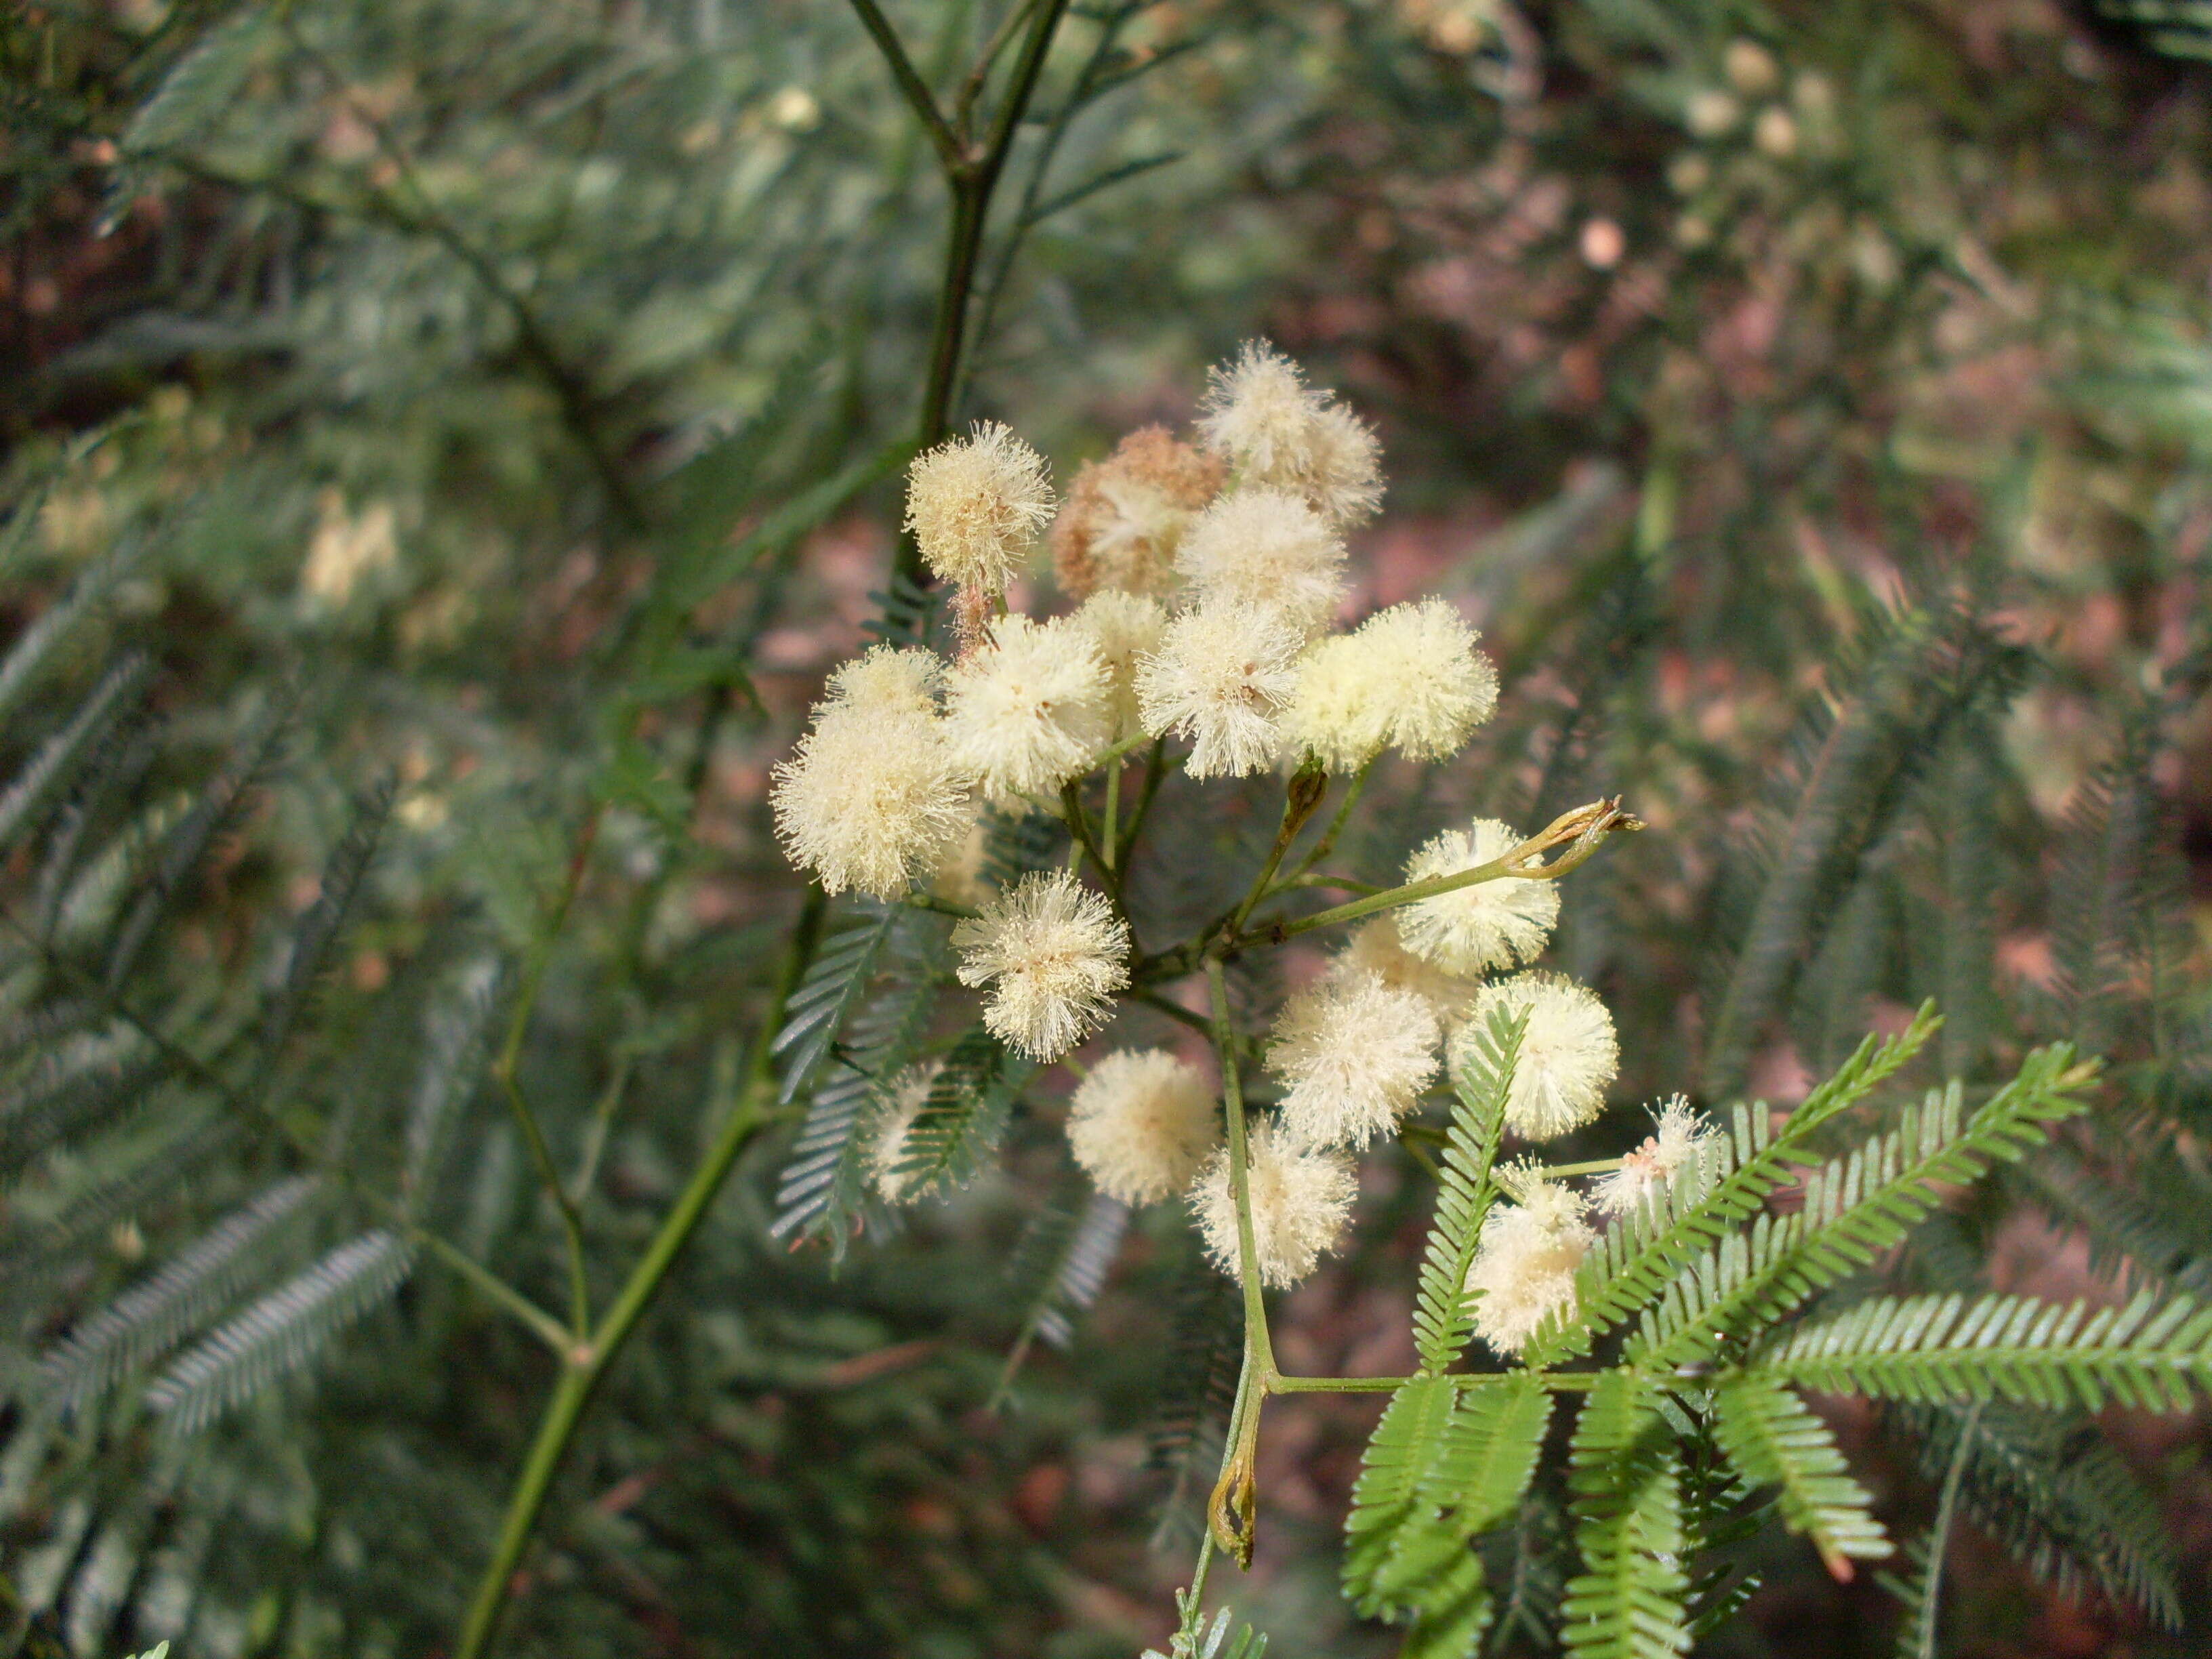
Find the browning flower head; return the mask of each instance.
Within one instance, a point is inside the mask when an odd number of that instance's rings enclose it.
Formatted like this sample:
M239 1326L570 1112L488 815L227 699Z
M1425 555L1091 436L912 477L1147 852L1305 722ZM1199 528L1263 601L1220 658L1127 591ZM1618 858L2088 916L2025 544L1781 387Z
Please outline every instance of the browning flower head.
M1548 1140L1589 1121L1602 1111L1606 1091L1618 1073L1619 1046L1611 1016L1595 993L1560 975L1528 972L1486 987L1480 993L1469 1018L1454 1042L1454 1066L1466 1063L1475 1031L1486 1026L1494 1010L1526 1018L1504 1115L1507 1127L1528 1140Z
M1288 1289L1310 1274L1323 1253L1335 1246L1358 1191L1355 1164L1346 1153L1304 1149L1293 1145L1270 1122L1253 1124L1248 1139L1248 1179L1256 1262L1263 1285ZM1224 1273L1237 1278L1240 1249L1228 1149L1224 1146L1209 1160L1189 1190L1188 1200L1209 1255Z
M1407 907L1399 926L1407 947L1450 974L1468 975L1522 964L1541 951L1557 920L1560 901L1555 885L1546 880L1506 877L1451 890ZM1497 860L1523 839L1501 821L1477 818L1468 831L1443 831L1417 851L1407 865L1407 883L1455 874Z
M1486 1218L1463 1288L1474 1301L1473 1317L1476 1333L1501 1357L1516 1356L1550 1316L1571 1311L1576 1302L1576 1273L1596 1237L1583 1218L1583 1201L1570 1189L1551 1182L1525 1181L1521 1183L1521 1203L1496 1205Z
M918 647L902 649L880 643L839 666L828 678L824 706L831 708L849 708L868 715L935 714L944 664L932 652Z
M1436 1050L1442 1035L1437 1015L1427 1000L1413 991L1392 988L1372 973L1336 975L1290 999L1279 1017L1266 1064L1269 1073L1287 1086L1281 1106L1281 1127L1289 1142L1309 1148L1364 1147L1377 1136L1390 1133L1437 1073Z
M1396 914L1385 912L1360 925L1350 936L1345 948L1332 961L1328 972L1332 978L1373 975L1391 988L1414 993L1425 1000L1445 1030L1455 1029L1468 1012L1480 988L1479 984L1455 977L1404 948Z
M1294 684L1293 663L1300 643L1298 634L1273 611L1246 604L1204 605L1170 621L1157 652L1141 662L1135 683L1143 727L1154 735L1173 732L1193 741L1186 769L1191 776L1243 775L1273 764L1281 745L1277 718Z
M866 1155L870 1175L879 1194L890 1203L902 1203L921 1194L917 1172L900 1170L905 1157L907 1135L927 1102L931 1089L942 1068L942 1061L933 1060L901 1072L880 1094L876 1121L870 1131Z
M1136 680L1139 662L1158 648L1167 625L1167 615L1160 602L1148 596L1103 588L1094 594L1067 619L1074 629L1089 635L1104 662L1109 684L1109 706L1112 714L1112 742L1121 742L1141 731Z
M902 895L913 880L929 875L965 827L964 792L937 718L878 706L877 686L866 702L835 698L817 709L814 727L774 770L771 796L777 835L793 864L815 872L826 892L835 895L851 887L887 900Z
M1378 446L1370 428L1327 394L1307 388L1297 367L1263 342L1249 342L1230 366L1212 369L1200 428L1206 447L1232 462L1241 483L1267 486L1296 494L1334 526L1348 526L1370 517L1379 507L1382 491Z
M1693 1110L1684 1096L1677 1094L1654 1113L1655 1133L1624 1158L1621 1168L1595 1182L1593 1195L1596 1207L1612 1215L1635 1213L1648 1200L1662 1194L1683 1171L1697 1166L1722 1136L1719 1127Z
M1188 526L1176 556L1176 567L1192 586L1200 605L1241 602L1278 611L1305 636L1326 628L1345 597L1345 547L1328 522L1298 496L1276 489L1243 487L1218 497Z
M1064 591L1079 597L1098 590L1161 595L1174 585L1174 554L1192 514L1213 499L1227 471L1222 460L1175 439L1164 427L1151 426L1127 434L1106 461L1085 463L1052 529L1056 572Z
M954 763L994 804L1008 804L1024 795L1048 794L1085 770L1114 736L1113 686L1092 633L1060 618L1041 623L1017 613L998 618L989 626L984 641L959 661L950 672L945 731Z
M988 899L977 916L956 926L951 941L963 955L957 975L964 986L994 985L984 1012L984 1026L996 1037L1035 1060L1056 1060L1109 1018L1112 994L1127 984L1128 932L1103 899L1063 871L1028 874L1010 890Z
M1118 1050L1100 1059L1073 1095L1066 1129L1073 1157L1103 1193L1133 1206L1156 1201L1183 1190L1220 1139L1213 1088L1203 1074L1164 1049Z
M917 457L909 467L905 528L915 535L925 564L940 580L991 594L1004 591L1042 527L1053 516L1054 503L1045 461L1002 423L978 422L969 438L950 440Z

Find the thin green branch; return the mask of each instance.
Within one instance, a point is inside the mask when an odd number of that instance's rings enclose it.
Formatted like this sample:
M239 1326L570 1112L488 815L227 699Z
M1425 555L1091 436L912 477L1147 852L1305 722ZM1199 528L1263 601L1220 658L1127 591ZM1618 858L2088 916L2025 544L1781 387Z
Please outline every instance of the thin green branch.
M1326 796L1328 774L1310 762L1293 773L1287 784L1285 803L1276 836L1263 866L1226 925L1226 937L1237 937L1255 905L1266 895L1290 847Z
M1641 821L1623 811L1618 800L1595 802L1565 814L1545 830L1492 860L1457 872L1410 883L1297 920L1270 924L1259 937L1278 945L1297 935L1500 878L1544 880L1559 878L1585 862L1612 832L1642 829ZM1548 865L1540 862L1543 854L1564 845L1568 850Z
M570 1285L572 1329L579 1340L590 1327L591 1313L580 1215L556 1169L538 1119L519 1084L520 1050L557 940L582 883L602 816L596 808L587 819L570 861L562 890L527 958L505 1036L491 1071L520 1129L538 1179L554 1202L563 1235Z
M1155 739L1146 763L1146 779L1134 809L1130 815L1116 851L1116 867L1126 871L1135 845L1164 778L1166 739L1164 735Z
M932 93L919 73L894 28L874 0L850 0L850 3L884 57L900 90L930 139L947 174L955 173L968 163L968 157Z
M827 902L817 888L811 892L770 997L754 1033L744 1073L724 1124L590 1339L572 1346L509 1503L497 1545L469 1608L455 1651L455 1659L483 1659L496 1633L514 1577L590 1397L663 1285L743 1150L771 1115L762 1105L775 1033L781 1026L785 1006L818 941Z
M528 1328L565 1362L574 1349L574 1337L558 1321L503 1279L437 1234L416 1225L409 1230L409 1237L428 1249L488 1298Z

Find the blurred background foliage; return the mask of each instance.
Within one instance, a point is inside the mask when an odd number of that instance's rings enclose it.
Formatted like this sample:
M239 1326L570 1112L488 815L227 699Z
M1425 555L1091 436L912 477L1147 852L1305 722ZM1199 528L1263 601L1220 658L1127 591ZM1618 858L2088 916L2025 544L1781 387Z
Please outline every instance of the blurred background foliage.
M9 498L0 592L22 671L5 673L0 1148L1 1635L23 1652L410 1655L447 1650L556 1369L452 1256L562 1306L561 1215L536 1189L487 1057L507 1053L570 1184L604 1298L751 1082L775 967L802 897L768 834L763 787L820 678L878 611L943 261L945 199L929 149L854 15L830 0L41 1L2 20L0 400ZM1654 825L1571 883L1556 958L1613 1003L1626 1059L1608 1151L1661 1092L1790 1101L1873 1025L1936 996L1950 1072L1991 1078L2038 1038L2076 1036L2115 1062L2093 1126L1954 1214L1889 1274L2093 1296L2127 1280L2212 1290L2212 90L2194 7L2143 0L1345 0L1302 6L1099 0L1064 21L991 222L957 416L1008 418L1069 473L1135 422L1187 416L1204 364L1265 333L1377 422L1393 496L1354 554L1365 605L1443 590L1485 629L1509 696L1475 754L1438 775L1386 777L1374 865L1471 805L1528 823L1614 792ZM1177 1459L1206 1444L1225 1310L1172 1217L1140 1218L1095 1307L1023 1315L1067 1238L1053 1086L1030 1091L998 1175L830 1260L769 1236L787 1122L753 1143L596 1403L514 1587L511 1652L1109 1654L1160 1638L1189 1513ZM2109 1434L1972 1464L1944 1650L1976 1655L2202 1652L2212 1519L2203 1427L2106 1415ZM1255 1608L1283 1655L1387 1651L1334 1598L1334 1533L1372 1406L1302 1401L1271 1423ZM1279 1340L1296 1369L1395 1370L1426 1187L1388 1159L1370 1167L1359 1247L1291 1298ZM1887 1651L1892 1604L1793 1549L1755 1541L1768 1585L1716 1653ZM933 83L948 86L1005 14L988 0L910 0L890 12ZM1923 1470L1886 1423L1844 1425L1900 1526L1926 1519L1948 1451ZM1541 1571L1516 1583L1500 1650L1540 1646ZM1237 848L1273 825L1173 816L1173 834ZM1008 1352L1033 1325L1042 1340L992 1411Z

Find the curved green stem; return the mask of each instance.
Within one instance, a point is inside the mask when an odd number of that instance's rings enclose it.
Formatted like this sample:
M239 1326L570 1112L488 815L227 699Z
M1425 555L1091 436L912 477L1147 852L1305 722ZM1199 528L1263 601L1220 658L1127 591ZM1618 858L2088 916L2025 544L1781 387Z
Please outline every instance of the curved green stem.
M1298 934L1498 879L1550 880L1564 876L1592 856L1609 833L1642 829L1642 822L1622 810L1618 800L1595 802L1563 815L1547 829L1492 860L1452 873L1410 883L1296 920L1272 923L1259 935L1277 945ZM1568 850L1549 864L1540 862L1544 854L1564 845Z
M827 903L817 888L809 896L773 993L754 1035L747 1066L727 1118L597 1328L565 1352L561 1375L510 1500L495 1552L471 1601L455 1650L455 1659L479 1659L489 1651L511 1593L512 1583L590 1399L693 1236L738 1156L770 1115L760 1103L769 1073L769 1048L788 999L817 942Z

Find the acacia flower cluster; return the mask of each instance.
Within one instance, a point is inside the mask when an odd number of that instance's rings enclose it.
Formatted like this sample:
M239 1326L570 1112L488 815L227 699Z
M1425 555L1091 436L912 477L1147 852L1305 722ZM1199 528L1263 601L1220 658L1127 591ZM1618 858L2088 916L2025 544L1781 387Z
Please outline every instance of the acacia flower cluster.
M787 853L829 890L953 909L957 980L981 994L981 1026L1006 1049L1039 1065L1059 1061L1109 1025L1121 1000L1198 967L1251 947L1240 930L1255 902L1290 892L1271 861L1243 907L1182 950L1139 956L1130 922L1115 805L1124 754L1151 738L1146 799L1171 764L1197 782L1284 770L1310 805L1340 786L1348 811L1370 768L1389 751L1419 764L1451 762L1498 706L1498 680L1473 627L1443 598L1394 605L1341 629L1351 592L1345 536L1380 504L1378 447L1364 424L1270 348L1255 343L1212 375L1193 441L1151 426L1079 470L1066 501L1054 503L1044 459L1006 428L988 422L918 457L908 473L906 523L930 572L954 590L954 651L877 647L836 672L793 755L775 769L775 826ZM1103 1195L1131 1206L1182 1199L1212 1258L1231 1274L1245 1260L1267 1286L1297 1284L1340 1239L1358 1190L1357 1154L1401 1133L1504 1015L1520 1032L1504 1121L1515 1137L1538 1143L1577 1129L1601 1112L1619 1066L1612 1021L1593 992L1530 966L1547 947L1560 905L1539 854L1577 835L1571 816L1540 843L1490 817L1446 827L1417 847L1388 906L1362 918L1319 975L1282 1003L1260 1055L1261 1097L1222 1093L1212 1074L1167 1048L1111 1050L1079 1073L1065 1121L1071 1153ZM1466 1288L1484 1338L1509 1352L1572 1297L1575 1269L1593 1237L1582 1195L1526 1170L1486 1225ZM931 1061L882 1082L863 1151L877 1192L893 1202L919 1196L912 1133L944 1073ZM1701 1156L1707 1131L1681 1103L1669 1103L1652 1136L1595 1191L1597 1208L1625 1214ZM1073 842L1066 866L994 887L987 825L1039 813L1060 818ZM1010 611L1006 596L1048 520L1064 607ZM1219 1000L1212 1029L1224 1082L1242 1066ZM1103 818L1091 821L1083 790L1106 768ZM1281 857L1301 823L1286 806Z

